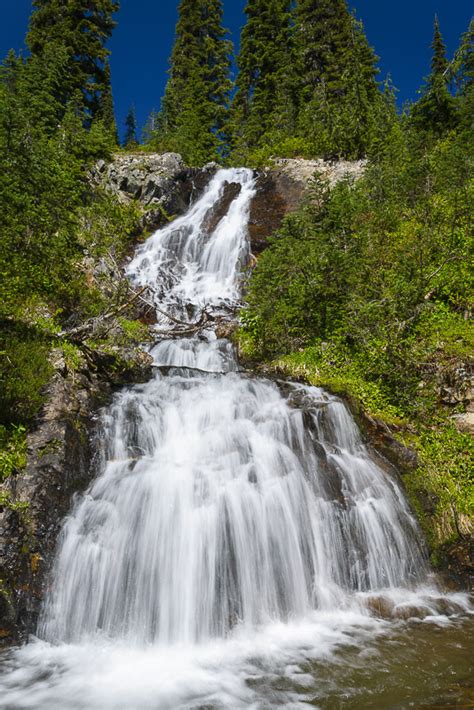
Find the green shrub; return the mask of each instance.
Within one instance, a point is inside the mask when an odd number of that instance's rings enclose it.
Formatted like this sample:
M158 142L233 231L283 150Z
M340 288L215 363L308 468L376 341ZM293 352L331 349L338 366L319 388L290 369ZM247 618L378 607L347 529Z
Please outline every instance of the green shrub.
M48 359L51 344L31 332L6 330L0 332L0 400L1 404L0 423L4 425L15 424L23 424L32 421L38 412L44 400L43 389L54 371Z
M26 430L24 426L13 426L8 429L0 424L0 482L4 481L12 474L22 470L26 464L26 455L27 449L26 434Z

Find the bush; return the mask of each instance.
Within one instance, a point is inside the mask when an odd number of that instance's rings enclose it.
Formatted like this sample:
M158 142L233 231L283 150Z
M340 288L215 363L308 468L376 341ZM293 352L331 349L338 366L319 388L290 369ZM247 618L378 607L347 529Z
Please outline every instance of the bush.
M34 419L44 401L43 389L53 373L53 369L48 359L51 344L33 332L26 329L0 330L0 400L1 406L0 421L2 425L29 423Z

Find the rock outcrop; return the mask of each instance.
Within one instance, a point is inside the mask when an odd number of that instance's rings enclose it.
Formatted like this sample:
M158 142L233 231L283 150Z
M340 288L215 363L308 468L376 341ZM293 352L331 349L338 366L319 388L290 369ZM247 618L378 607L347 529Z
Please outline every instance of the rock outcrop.
M94 185L99 185L112 194L122 203L137 202L143 209L139 227L140 231L150 232L162 226L170 219L185 212L191 203L201 194L219 167L215 162L200 168L191 168L186 166L181 156L175 153L157 154L136 153L130 154L117 153L110 163L100 160L91 172L91 180ZM249 229L252 253L258 254L266 247L268 237L280 227L285 216L298 208L307 191L313 177L317 172L332 185L347 177L358 179L364 173L365 161L337 161L294 159L277 159L271 168L257 171L257 192L251 206ZM225 210L226 203L232 196L231 185L215 210L216 220Z
M136 201L145 209L140 226L143 230L150 231L158 228L174 216L184 213L192 201L201 194L216 171L220 167L215 163L211 163L201 168L189 168L184 162L181 156L175 153L156 154L138 153L118 154L114 155L113 159L109 164L102 160L96 164L90 175L92 184L101 186L123 203Z
M47 388L46 399L37 427L28 436L27 468L17 474L10 476L0 488L4 504L0 506L0 646L21 642L34 631L62 521L70 509L74 494L85 489L94 475L94 441L97 410L110 401L114 387L133 382L145 381L151 377L153 358L139 348L125 347L107 352L95 352L70 369L60 351L53 351L51 358L55 373Z
M365 161L344 161L330 162L322 160L288 159L278 159L271 169L259 171L257 179L257 193L252 203L250 214L249 229L252 252L257 255L266 247L268 238L271 234L279 229L285 216L297 209L308 190L311 180L315 174L319 174L332 185L345 178L359 179L363 174L365 166Z

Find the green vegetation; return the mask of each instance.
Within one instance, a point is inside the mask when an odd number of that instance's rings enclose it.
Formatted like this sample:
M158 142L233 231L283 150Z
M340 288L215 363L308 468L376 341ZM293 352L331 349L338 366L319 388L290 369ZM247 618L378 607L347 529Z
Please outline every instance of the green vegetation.
M463 40L454 65L441 60L442 44L437 24L435 28L433 74L411 113L401 118L387 111L386 135L373 143L363 178L355 182L347 179L332 189L317 175L307 199L296 214L290 215L260 258L250 280L247 308L242 315L244 353L267 359L286 372L358 399L368 413L408 429L407 441L419 451L420 467L407 484L412 494L422 490L435 501L429 521L432 542L442 543L469 529L467 517L472 501L472 482L467 474L473 462L472 438L458 432L449 416L462 410L463 394L449 402L441 392L459 371L472 365L474 329L468 319L472 311L473 276L472 272L474 195L472 117L467 108L472 105L472 26ZM446 99L434 74L439 70L446 76L453 70L459 90Z
M472 532L472 522L474 511L473 478L474 442L472 434L460 433L452 422L441 419L433 426L421 428L418 437L408 437L408 442L414 446L418 454L419 466L413 474L405 478L406 485L424 532L436 556L436 549L440 542L446 542L467 536Z
M126 128L124 140L124 147L130 150L132 150L137 147L138 143L137 138L137 124L135 110L133 105L129 110L125 120L125 128Z
M149 119L145 148L161 152L172 151L179 152L190 165L201 165L210 160L217 160L222 152L225 141L224 129L230 92L232 87L230 76L230 61L231 45L222 26L223 6L221 0L180 0L175 43L170 62L169 78L160 112Z
M232 102L229 124L231 141L232 158L240 162L252 162L251 151L263 149L274 132L281 141L283 134L288 135L294 123L292 102L288 103L288 96L294 82L293 67L292 36L290 26L291 16L289 0L256 0L247 4L245 8L247 22L242 31L240 51L237 62L239 71L236 82L236 92Z
M326 0L316 3L312 0L301 0L294 4L286 0L260 0L248 3L245 11L249 20L243 30L238 65L237 89L232 106L230 125L232 159L258 165L267 161L271 155L290 157L294 155L353 158L364 156L373 141L377 122L386 109L382 94L376 81L376 58L366 39L362 24L350 14L345 0Z
M61 333L122 304L129 298L129 292L120 278L119 262L129 250L137 227L138 209L134 206L124 206L88 182L88 171L98 158L108 158L116 147L117 138L106 43L115 25L112 15L118 8L118 3L111 0L58 2L54 0L35 0L27 40L30 53L27 59L11 51L0 67L0 465L1 480L22 469L26 461L26 432L35 422L44 400L46 387L55 369L50 362L52 348L61 348L65 369L73 372L84 367L84 352ZM122 340L135 343L143 327L131 321L124 321ZM16 505L8 495L2 493L1 504ZM97 335L106 338L106 327ZM89 341L86 347L94 348L94 342Z
M41 62L57 53L61 53L64 73L57 87L58 102L63 113L69 104L73 103L80 109L84 109L91 120L104 113L104 106L110 99L110 72L107 61L109 53L106 47L106 42L111 36L116 23L112 16L119 10L119 2L115 0L67 0L34 0L27 42L33 57ZM113 128L110 114L108 128Z
M24 426L14 426L8 431L5 427L0 425L0 483L13 473L22 470L26 464L26 431Z

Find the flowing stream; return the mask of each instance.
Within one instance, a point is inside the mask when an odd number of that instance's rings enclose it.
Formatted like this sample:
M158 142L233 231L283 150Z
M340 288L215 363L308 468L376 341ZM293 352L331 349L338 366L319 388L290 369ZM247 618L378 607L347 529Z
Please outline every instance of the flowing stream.
M214 319L231 317L239 303L241 273L249 258L247 227L249 208L256 187L250 170L220 170L187 214L153 235L137 252L127 271L137 286L149 286L157 311L158 329L170 333L150 348L156 371L150 382L122 390L100 419L100 472L64 523L50 585L35 640L4 657L0 708L89 709L292 707L403 708L451 697L443 678L457 653L456 679L461 689L468 672L468 651L457 640L468 621L468 602L464 594L441 595L431 578L423 543L398 481L371 456L343 402L318 388L254 378L241 371L231 344L215 335ZM421 654L426 673L416 682L406 665L415 667ZM430 649L439 655L432 673L426 658ZM184 337L194 322L203 324L195 335ZM230 184L233 188L232 199L225 199Z

